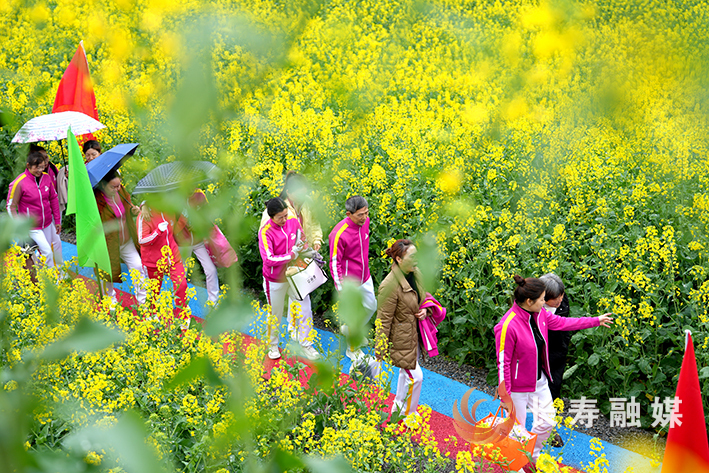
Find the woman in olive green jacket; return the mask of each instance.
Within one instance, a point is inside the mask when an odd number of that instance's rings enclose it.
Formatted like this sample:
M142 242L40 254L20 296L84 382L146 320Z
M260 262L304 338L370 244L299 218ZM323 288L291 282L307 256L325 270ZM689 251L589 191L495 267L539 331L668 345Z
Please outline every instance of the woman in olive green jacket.
M416 411L423 381L423 374L418 361L419 345L418 320L422 320L429 315L426 309L419 309L426 295L421 284L415 260L416 249L412 242L404 239L396 241L385 253L393 259L392 269L379 286L377 318L381 321L377 329L377 358L381 360L389 355L392 364L400 369L395 400L391 411L406 415Z

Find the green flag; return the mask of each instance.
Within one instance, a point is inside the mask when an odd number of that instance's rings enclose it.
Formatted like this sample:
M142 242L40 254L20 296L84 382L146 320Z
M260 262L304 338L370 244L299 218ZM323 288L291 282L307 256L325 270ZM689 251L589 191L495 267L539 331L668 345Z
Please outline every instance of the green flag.
M110 259L102 223L86 167L83 160L82 154L75 136L69 128L67 136L69 174L68 185L68 198L66 215L76 214L76 235L78 258L79 265L92 267L98 264L98 268L110 275L111 271Z

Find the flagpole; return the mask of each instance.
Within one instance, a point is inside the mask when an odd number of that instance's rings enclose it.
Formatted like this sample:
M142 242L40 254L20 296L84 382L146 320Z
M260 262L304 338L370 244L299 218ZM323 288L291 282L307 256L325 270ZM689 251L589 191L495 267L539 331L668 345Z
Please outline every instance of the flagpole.
M65 159L64 146L63 140L59 140L60 143L61 155L63 165L65 168L67 164Z
M100 303L103 297L103 293L101 281L99 273L98 263L95 263L94 268L94 272L95 274L98 287L98 295L99 297L98 302Z

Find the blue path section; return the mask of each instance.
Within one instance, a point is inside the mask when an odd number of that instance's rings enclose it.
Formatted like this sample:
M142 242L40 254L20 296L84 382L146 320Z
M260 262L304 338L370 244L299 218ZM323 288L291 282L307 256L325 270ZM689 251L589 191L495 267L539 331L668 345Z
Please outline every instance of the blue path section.
M452 417L454 402L460 400L470 387L462 383L447 378L422 367L424 375L420 404L427 404L436 412ZM559 431L565 443L564 447L557 449L546 447L553 456L561 455L564 464L580 469L584 469L595 460L594 452L591 448L591 436L583 433L583 429L575 431L562 426ZM604 453L610 464L608 473L623 473L627 471L638 473L649 473L660 472L661 466L653 467L648 458L606 442L601 442L604 448L599 454ZM324 354L344 354L344 343L342 338L330 332L317 329L319 340ZM493 402L491 397L479 391L473 391L468 405L472 406L479 399L483 400L476 413L478 420L496 410L500 402ZM205 309L207 298L206 289L195 286L197 297L189 303L193 316L209 319ZM75 245L63 242L63 254L66 262L77 255ZM264 333L263 327L255 320L244 331L248 334L254 336ZM342 373L348 373L350 366L350 360L345 356L338 357L332 356L332 360L340 359ZM115 285L116 289L133 293L129 275L123 283ZM93 269L82 267L77 272L83 276L94 278ZM527 412L526 429L532 429L532 414ZM166 279L162 289L171 289L171 283ZM398 376L398 368L394 368L392 380L396 380ZM282 324L280 333L287 333L287 324ZM396 384L392 381L391 392L395 392ZM122 264L122 271L127 274L127 268ZM287 342L281 336L281 346ZM371 348L367 350L371 355Z

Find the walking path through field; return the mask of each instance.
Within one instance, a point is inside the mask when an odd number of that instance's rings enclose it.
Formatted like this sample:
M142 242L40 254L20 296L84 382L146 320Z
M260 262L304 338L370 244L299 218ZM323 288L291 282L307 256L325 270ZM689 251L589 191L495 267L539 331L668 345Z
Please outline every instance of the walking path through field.
M467 443L460 439L453 427L453 403L460 400L470 387L423 368L424 376L420 404L430 406L433 410L430 423L442 452L450 452L453 459L458 451L468 449ZM583 433L583 429L575 431L562 426L559 430L565 445L562 449L551 448L551 455L558 456L561 452L563 464L582 470L594 461L596 452L591 448L591 437ZM623 473L627 471L638 473L649 473L660 472L661 466L653 467L649 459L638 454L606 442L601 442L604 448L599 454L604 454L609 462L608 473ZM491 396L475 390L470 398L469 405L480 399L484 400L475 414L479 420L497 408L500 402L493 402ZM334 354L342 351L341 338L330 332L317 329L324 352ZM207 298L206 289L195 286L197 297L189 302L194 317L202 320L206 314L204 309ZM129 275L123 283L114 285L123 304L133 304L132 286ZM63 253L66 261L77 255L75 245L63 241ZM260 332L257 322L252 322L245 332L250 336L255 336ZM93 270L89 268L78 268L77 274L93 279ZM342 373L348 373L350 366L349 359L342 355ZM392 393L389 397L389 403L393 402L393 392L396 388L396 378L399 369L394 368ZM531 430L532 414L527 412L527 428ZM171 284L168 279L163 285L163 289L171 289ZM458 441L444 441L454 436ZM127 268L123 265L123 273L128 274ZM282 346L287 342L282 339ZM284 327L281 332L287 333Z

